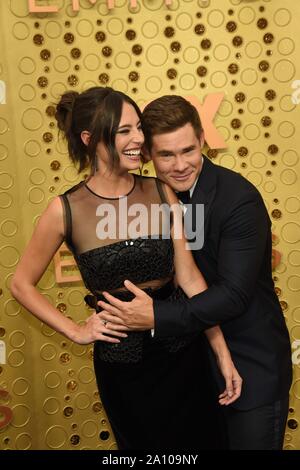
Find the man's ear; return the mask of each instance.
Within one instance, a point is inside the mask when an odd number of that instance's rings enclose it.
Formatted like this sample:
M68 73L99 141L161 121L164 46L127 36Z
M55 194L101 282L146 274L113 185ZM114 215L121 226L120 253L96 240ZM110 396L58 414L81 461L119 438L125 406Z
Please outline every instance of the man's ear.
M81 132L81 139L83 143L87 146L88 146L90 141L91 135L91 133L90 132L85 130Z
M144 163L146 163L150 161L151 161L151 157L150 153L145 145L143 145L142 148L141 152L142 154L142 159Z

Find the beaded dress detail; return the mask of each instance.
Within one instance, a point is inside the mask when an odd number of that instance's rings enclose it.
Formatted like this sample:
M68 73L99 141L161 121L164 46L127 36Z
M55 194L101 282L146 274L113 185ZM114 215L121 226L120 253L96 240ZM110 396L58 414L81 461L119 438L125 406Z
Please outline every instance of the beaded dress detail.
M176 289L172 281L174 273L174 250L170 234L171 220L161 182L155 178L147 178L135 175L133 186L127 196L116 198L106 198L95 193L89 188L88 181L79 183L61 196L64 204L66 241L74 256L86 287L93 295L87 295L86 300L90 306L99 311L97 300L105 300L101 293L103 291L111 291L124 287L124 281L128 279L135 284L140 284L148 281L169 279L161 289L143 288L153 298L179 298L183 295L181 289ZM127 337L117 344L98 341L95 349L103 361L128 363L140 361L142 357L143 343L150 340L150 332L129 332ZM152 341L157 341L171 352L183 347L194 335L179 338L173 337ZM132 230L135 218L130 215L135 205L143 212L140 218L141 229L137 238L127 238ZM125 291L113 294L121 300L128 301L134 298L130 292ZM153 214L153 208L161 207L161 216L158 220ZM107 230L111 229L110 238L105 238ZM124 240L118 237L123 229ZM107 214L107 224L101 222Z

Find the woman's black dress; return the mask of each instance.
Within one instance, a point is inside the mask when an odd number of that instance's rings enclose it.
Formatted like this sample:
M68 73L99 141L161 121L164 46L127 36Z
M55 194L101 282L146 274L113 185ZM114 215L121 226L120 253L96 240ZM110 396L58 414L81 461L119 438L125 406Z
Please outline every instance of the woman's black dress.
M224 436L218 403L210 374L207 357L207 345L202 334L168 338L156 340L149 331L141 332L129 332L128 337L115 344L97 341L94 346L94 367L100 396L115 436L119 449L167 450L180 451L210 449L218 449L224 447ZM160 182L154 178L146 178L135 175L132 189L126 196L116 199L108 199L94 193L88 186L88 181L79 183L61 196L65 213L65 240L73 253L85 284L91 293L85 298L88 304L96 308L96 301L103 298L100 291L111 291L123 287L124 280L128 279L137 285L152 280L163 280L161 287L143 289L151 296L160 299L180 299L185 294L173 284L174 256L172 240L166 234L169 229L162 220L154 229L150 223L151 205L166 203ZM133 217L125 213L125 202L128 209L136 203L143 204L147 209L143 216L141 237L118 237L119 233L114 233L107 239L103 238L104 229L99 216L104 214L104 209L115 211L116 219L110 212L110 220L133 222ZM120 292L114 295L122 300L132 300L132 293Z

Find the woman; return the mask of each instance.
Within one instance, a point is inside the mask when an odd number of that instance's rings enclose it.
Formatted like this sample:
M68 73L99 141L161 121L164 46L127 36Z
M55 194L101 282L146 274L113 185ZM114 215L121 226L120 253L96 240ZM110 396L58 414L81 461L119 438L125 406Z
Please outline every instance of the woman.
M35 287L64 239L74 255L86 286L92 294L85 298L98 312L97 301L104 299L100 292L107 291L124 300L131 300L131 294L123 288L124 279L129 279L155 298L179 298L184 294L192 296L206 289L205 281L193 262L191 254L185 247L185 239L170 236L182 221L182 216L175 211L171 225L166 204L176 203L177 199L172 191L155 178L145 178L128 172L140 168L141 151L144 140L141 124L141 112L135 103L127 96L110 88L95 87L82 93L66 92L57 105L56 119L67 140L70 159L82 169L91 168L90 176L52 201L42 215L12 280L11 289L15 298L38 318L76 343L83 344L94 342L94 363L99 392L120 449L177 450L219 448L221 427L208 372L201 335L159 340L152 338L150 332L126 332L125 327L106 324L94 312L83 325L78 325L55 309L38 291ZM240 379L231 361L231 358L219 326L206 331L207 337L216 355L226 382L226 389L219 398L220 404L229 404L240 395L240 386L232 393L233 381ZM153 217L152 208L163 204L162 216ZM179 288L174 287L174 266L176 271ZM136 211L141 214L136 221Z

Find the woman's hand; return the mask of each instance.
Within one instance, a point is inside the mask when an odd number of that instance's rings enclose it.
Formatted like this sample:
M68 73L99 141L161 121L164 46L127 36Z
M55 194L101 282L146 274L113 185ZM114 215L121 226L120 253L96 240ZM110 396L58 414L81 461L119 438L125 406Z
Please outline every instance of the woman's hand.
M120 343L120 340L110 336L115 336L121 338L126 338L127 334L120 331L126 329L125 325L109 324L104 320L100 318L98 314L95 311L86 321L84 325L77 325L76 331L73 338L72 337L73 341L79 344L89 344L97 340L112 343Z
M226 386L224 392L219 395L219 403L226 406L232 403L238 399L241 394L242 384L242 379L239 374L233 362L232 362L230 354L225 354L217 357L217 363L220 370L224 378Z

